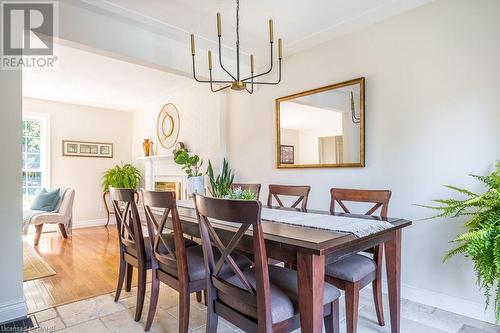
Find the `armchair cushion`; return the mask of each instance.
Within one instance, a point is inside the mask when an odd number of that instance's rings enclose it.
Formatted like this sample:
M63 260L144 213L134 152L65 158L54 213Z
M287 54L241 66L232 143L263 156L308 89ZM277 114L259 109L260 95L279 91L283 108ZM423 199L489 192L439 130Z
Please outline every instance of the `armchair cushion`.
M32 210L46 211L49 212L54 211L58 204L60 199L60 190L59 188L48 191L44 188L38 193L33 202L30 208Z

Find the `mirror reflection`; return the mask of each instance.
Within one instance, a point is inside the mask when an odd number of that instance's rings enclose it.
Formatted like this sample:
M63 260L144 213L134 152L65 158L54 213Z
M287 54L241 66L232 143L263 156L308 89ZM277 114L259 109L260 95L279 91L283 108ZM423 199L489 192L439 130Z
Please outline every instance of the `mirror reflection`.
M297 167L349 167L364 166L364 78L358 79L321 88L277 99L278 141L278 168Z

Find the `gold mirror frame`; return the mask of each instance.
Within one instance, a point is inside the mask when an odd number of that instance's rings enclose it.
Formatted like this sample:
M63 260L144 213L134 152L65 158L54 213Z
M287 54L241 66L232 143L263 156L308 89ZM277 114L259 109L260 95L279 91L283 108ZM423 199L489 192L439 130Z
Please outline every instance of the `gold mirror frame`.
M302 168L337 168L360 167L365 167L365 86L365 77L355 79L318 88L282 97L276 99L276 167L279 169ZM317 164L287 164L281 163L281 150L280 103L286 101L305 96L319 93L347 86L353 85L358 83L360 86L360 162L358 163Z
M174 146L177 142L180 130L180 118L176 106L172 103L166 103L162 108L158 114L157 118L156 131L157 137L160 144L164 148L168 149ZM168 120L170 126L168 132L169 133L165 133L165 124ZM168 106L172 108L173 114L170 114L167 110ZM173 138L168 143L167 142L168 138Z

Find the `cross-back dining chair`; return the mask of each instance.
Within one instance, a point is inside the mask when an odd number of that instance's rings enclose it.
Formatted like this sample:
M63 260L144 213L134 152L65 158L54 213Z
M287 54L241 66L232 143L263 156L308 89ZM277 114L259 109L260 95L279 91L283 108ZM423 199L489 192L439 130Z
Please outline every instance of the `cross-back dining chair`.
M134 266L138 271L138 283L137 300L135 316L135 321L139 321L141 317L144 302L146 285L146 271L151 268L151 262L147 255L145 241L142 229L139 215L135 200L136 193L135 190L118 188L111 188L109 189L113 207L115 213L119 239L120 257L119 274L117 287L115 295L115 302L118 302L124 282L126 291L130 291L131 287L133 271Z
M207 290L208 294L207 325L207 333L213 333L217 331L218 315L247 332L289 332L298 328L300 324L298 304L298 290L297 273L292 270L268 264L263 231L261 223L261 203L257 201L229 200L225 199L210 198L195 194L195 200L208 275ZM327 332L338 332L338 299L340 292L332 285L325 282L324 293L325 316L324 320ZM254 251L254 266L248 269L240 269L234 262L234 255L239 243L250 228L252 236ZM238 229L232 238L223 242L212 223L212 219L227 221L238 225ZM234 273L230 275L224 275L220 267L228 263ZM215 244L222 254L218 259L214 254L211 244Z
M164 192L142 191L142 195L147 223L151 249L152 285L149 311L145 328L147 332L151 327L155 315L159 294L160 282L164 283L179 292L179 332L185 333L189 331L190 293L197 293L197 299L201 291L206 290L207 277L202 246L190 240L184 238L182 226L177 209L175 197L175 192ZM250 260L241 255L236 258L237 263L243 267L248 267L252 264ZM165 233L165 229L169 224L169 219L174 233ZM229 272L229 267L223 267L222 271Z
M346 302L346 317L347 333L355 333L357 329L359 298L360 289L364 288L368 284L372 283L373 294L378 322L380 326L385 326L382 301L382 273L383 243L366 252L371 252L373 255L372 259L362 254L355 254L326 266L326 280L341 289L345 291ZM336 203L340 206L343 212L347 213L351 213L345 202L353 202L375 204L363 215L373 215L376 211L380 209L380 217L387 218L388 207L391 195L391 191L387 190L366 190L331 188L331 195L330 214L336 214Z
M267 207L272 207L273 203L273 197L277 203L279 207L285 207L279 196L287 196L298 197L296 201L291 205L291 208L296 208L301 202L300 210L305 212L307 209L308 196L311 188L310 186L284 185L269 184L269 191L267 203Z
M232 190L239 188L242 190L246 190L250 192L255 194L256 198L256 200L259 200L261 185L262 184L252 184L236 183L232 183L231 188Z

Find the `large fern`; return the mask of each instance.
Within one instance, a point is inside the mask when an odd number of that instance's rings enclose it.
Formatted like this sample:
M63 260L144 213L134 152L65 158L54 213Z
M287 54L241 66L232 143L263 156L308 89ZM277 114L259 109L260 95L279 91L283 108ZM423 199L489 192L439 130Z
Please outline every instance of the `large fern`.
M125 188L136 189L141 179L141 175L138 169L134 166L130 164L125 164L122 166L116 165L116 166L106 171L103 176L102 183L103 190L104 192L108 191L109 187Z
M467 216L469 220L465 223L466 232L457 236L452 242L458 245L446 253L444 261L457 254L461 254L473 260L478 284L483 291L486 299L486 309L490 304L491 298L494 297L494 309L496 320L500 322L500 162L497 162L495 171L487 176L470 175L487 185L487 191L480 195L468 190L449 185L446 187L466 197L462 200L452 199L433 200L437 205L420 205L420 206L432 209L439 213L431 218Z

